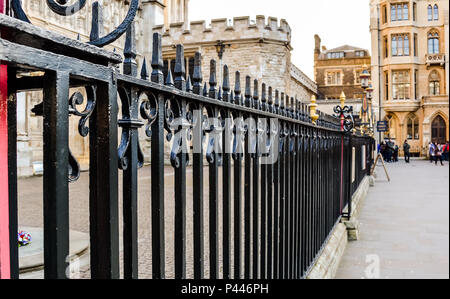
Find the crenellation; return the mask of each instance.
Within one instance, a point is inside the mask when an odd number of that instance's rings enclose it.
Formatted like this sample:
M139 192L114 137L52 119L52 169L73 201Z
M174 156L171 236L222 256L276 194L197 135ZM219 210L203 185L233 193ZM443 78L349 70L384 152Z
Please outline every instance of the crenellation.
M235 17L230 24L227 18L215 19L211 20L210 26L206 26L206 21L203 20L190 22L188 31L184 23L171 23L167 29L162 25L153 27L154 32L160 32L165 38L165 44L184 43L195 43L200 42L205 43L210 42L214 42L218 40L227 41L232 41L237 39L244 40L248 40L253 39L266 41L277 42L284 44L289 44L291 40L291 28L285 19L281 19L279 25L277 18L271 17L267 18L267 23L265 16L259 15L256 18L256 22L252 23L249 16Z

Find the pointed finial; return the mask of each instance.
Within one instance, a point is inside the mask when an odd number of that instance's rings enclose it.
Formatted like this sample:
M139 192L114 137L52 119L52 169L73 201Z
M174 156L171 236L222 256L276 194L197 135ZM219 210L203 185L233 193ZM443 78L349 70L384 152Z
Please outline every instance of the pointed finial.
M285 96L284 92L281 92L280 99L280 111L281 115L285 116L286 115L285 104Z
M174 78L175 87L180 90L185 90L186 86L185 79L185 67L184 50L184 46L180 44L179 43L176 47L176 60L174 70L175 80Z
M216 74L216 62L213 58L210 62L210 78L209 83L210 87L209 92L209 97L212 98L216 98L217 96L217 92L216 87L217 83Z
M251 94L251 80L250 76L246 76L245 91L245 106L250 108L252 107Z
M195 54L194 61L193 84L193 92L198 95L200 95L202 87L201 85L203 78L202 74L201 63L202 58L200 52L196 52Z
M258 83L259 83L257 79L255 79L254 82L253 102L253 108L259 110L260 108L259 98L259 94L258 87L259 89Z
M274 109L273 94L273 90L271 86L269 86L268 91L268 100L269 112L274 113Z
M345 91L342 91L340 97L340 103L342 108L346 107L345 106L346 96L344 92Z
M223 99L225 102L229 102L230 83L229 74L229 70L227 65L224 65L223 72Z
M317 96L313 95L311 97L310 111L311 119L313 124L317 124L316 123L319 118L319 116L316 112L318 105L316 103L316 97Z
M235 89L234 94L235 92L235 101L234 101L236 105L242 105L241 100L241 89L240 72L238 71L236 71L235 76Z
M222 88L223 87L219 86L219 89L217 97L218 100L222 100L223 99L222 92Z
M168 72L167 79L166 77L165 85L170 87L174 87L174 83L172 73L172 72L169 68Z
M203 95L203 96L207 97L208 95L208 91L207 84L205 81L203 88L203 93L202 91Z
M232 90L230 93L229 100L230 98L230 103L234 103L235 99L234 93Z
M266 88L266 84L264 83L263 82L262 87L261 95L262 109L263 111L267 111L268 110L267 107L267 101Z
M157 33L153 33L153 48L151 66L152 66L151 81L155 83L162 84L164 83L164 75L162 71L163 67L164 69L164 64L162 54L162 39L161 34Z
M135 77L137 76L137 64L135 59L137 54L136 48L135 31L135 24L133 20L127 29L126 34L125 44L124 51L124 57L125 57L123 65L123 70L124 74L129 75Z
M142 66L140 75L142 80L148 80L149 77L148 74L146 59L145 57L144 57Z
M80 35L78 32L77 36L77 40L80 41L81 40Z
M274 113L279 114L280 114L280 110L279 108L280 104L279 99L279 91L277 90L275 90L275 109Z
M103 37L103 10L101 5L98 1L94 1L92 5L92 21L90 37L90 41L93 41L99 39L102 35Z
M190 76L188 76L186 83L186 90L187 92L191 92L193 91L193 87L192 85Z

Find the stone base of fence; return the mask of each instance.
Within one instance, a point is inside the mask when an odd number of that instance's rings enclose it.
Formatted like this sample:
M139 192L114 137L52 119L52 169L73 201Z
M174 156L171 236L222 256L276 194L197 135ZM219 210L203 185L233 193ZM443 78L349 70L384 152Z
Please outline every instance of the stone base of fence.
M348 242L347 230L345 225L339 222L331 233L330 237L323 250L320 256L311 270L306 279L333 279L336 274L341 260Z
M307 277L309 279L333 279L337 272L339 265L349 241L355 241L359 239L359 222L358 220L362 207L371 185L371 177L366 176L362 181L359 187L353 196L352 201L352 213L350 219L342 219L341 223L337 224L333 231L331 233L327 243L326 243L322 252Z

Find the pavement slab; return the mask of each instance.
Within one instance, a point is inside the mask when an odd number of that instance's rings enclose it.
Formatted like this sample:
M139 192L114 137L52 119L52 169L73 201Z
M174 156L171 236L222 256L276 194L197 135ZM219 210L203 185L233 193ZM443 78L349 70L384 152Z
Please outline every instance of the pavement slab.
M337 274L337 279L365 279L369 278L392 279L449 279L449 163L443 166L421 160L412 160L410 164L402 162L386 165L392 182L387 182L384 170L380 167L376 168L378 174L374 187L370 189L360 215L360 240L349 243Z

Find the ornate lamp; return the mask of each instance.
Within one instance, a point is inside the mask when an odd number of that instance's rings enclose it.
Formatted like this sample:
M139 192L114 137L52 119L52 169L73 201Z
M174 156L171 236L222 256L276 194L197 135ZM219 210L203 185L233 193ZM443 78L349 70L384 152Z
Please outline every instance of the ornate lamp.
M367 65L364 65L364 69L360 75L361 87L365 90L369 87L369 83L370 73L368 71Z
M373 89L371 81L370 80L368 86L366 90L367 95L367 99L370 103L373 97L373 93L374 89Z

